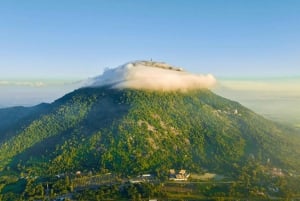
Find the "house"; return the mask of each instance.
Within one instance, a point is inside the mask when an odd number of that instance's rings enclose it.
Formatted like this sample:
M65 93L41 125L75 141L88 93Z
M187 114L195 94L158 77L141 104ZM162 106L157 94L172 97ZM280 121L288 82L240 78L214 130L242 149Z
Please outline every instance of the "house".
M170 169L170 175L175 175L176 173L175 169Z
M170 169L170 173L169 180L180 181L185 181L189 178L190 174L187 173L186 170L182 169L177 173L176 172L174 169Z
M283 174L282 169L278 168L277 169L276 167L272 169L271 172L272 175L275 176L281 177L284 176L284 172Z
M154 177L150 174L144 174L140 175L134 178L129 180L130 183L142 183L149 182L153 181Z

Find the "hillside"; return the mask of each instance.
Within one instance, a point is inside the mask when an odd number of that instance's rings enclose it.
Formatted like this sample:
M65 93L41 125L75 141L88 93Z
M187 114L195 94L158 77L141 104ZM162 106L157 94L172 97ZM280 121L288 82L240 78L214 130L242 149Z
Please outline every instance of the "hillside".
M274 166L293 171L299 171L300 163L298 144L295 132L291 129L285 128L261 117L237 103L221 97L208 90L195 90L184 93L177 91L166 92L123 89L113 89L109 87L80 88L47 106L46 112L42 113L37 112L34 118L30 119L30 124L27 118L18 118L9 126L20 125L11 137L4 133L5 138L1 138L0 152L1 178L1 185L7 192L6 186L17 181L20 175L28 175L36 177L48 177L63 173L80 171L85 172L91 171L103 173L112 172L125 176L149 172L158 175L167 175L168 170L172 168L178 169L183 168L193 172L201 172L204 168L236 179L239 175L241 168L247 164L250 157L265 166L269 161ZM3 122L6 116L0 115Z
M6 108L0 109L0 134L1 132L0 138L0 142L7 140L5 139L11 137L15 134L17 130L19 130L34 119L38 117L39 117L39 115L46 112L48 108L49 105L44 103L45 104L40 104L36 106L32 107L16 107Z
M212 75L196 75L185 72L182 68L175 67L161 62L138 61L125 64L115 69L109 69L99 76L89 80L87 85L68 94L50 104L42 104L32 107L19 107L0 109L0 200L13 200L44 199L49 187L51 196L73 193L81 189L77 186L96 187L103 186L103 181L114 182L120 186L115 187L116 194L121 194L116 200L123 196L131 198L126 190L122 191L121 186L130 178L146 173L154 176L154 185L168 180L170 169L183 169L195 174L216 173L229 180L230 186L206 186L200 196L207 196L213 193L230 196L245 196L265 193L274 196L286 196L291 192L298 192L297 186L300 163L299 136L296 130L270 121L256 114L238 103L224 98L215 94L208 89L214 85L216 81ZM160 189L160 196L167 193L160 187L153 187L149 189ZM107 193L107 198L112 197L111 193ZM149 197L147 193L143 197Z

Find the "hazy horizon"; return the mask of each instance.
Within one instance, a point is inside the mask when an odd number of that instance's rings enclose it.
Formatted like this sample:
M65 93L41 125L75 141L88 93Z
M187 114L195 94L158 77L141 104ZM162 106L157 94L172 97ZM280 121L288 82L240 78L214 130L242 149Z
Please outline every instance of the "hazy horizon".
M234 79L232 78L220 79L220 84L213 91L219 95L239 102L243 105L247 107L257 113L269 119L283 123L287 123L300 128L300 79L296 79L296 76L292 78L291 77L285 78L284 77L278 78L271 77L263 79L261 78Z

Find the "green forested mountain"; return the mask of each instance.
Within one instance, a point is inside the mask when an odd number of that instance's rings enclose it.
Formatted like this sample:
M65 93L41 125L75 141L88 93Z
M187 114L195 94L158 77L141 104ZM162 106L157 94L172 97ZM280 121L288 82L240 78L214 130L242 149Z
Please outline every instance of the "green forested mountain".
M19 181L24 177L30 177L33 182L38 182L59 174L79 171L84 172L97 172L101 173L110 172L125 176L135 175L143 173L151 173L161 177L168 174L169 169L186 169L191 172L200 172L204 169L235 178L239 177L242 168L251 160L255 160L258 164L279 167L288 171L299 171L300 163L299 137L295 130L277 124L261 117L238 103L221 97L208 90L195 90L187 92L166 92L124 89L120 90L107 87L96 87L92 88L82 88L64 96L51 104L45 104L30 108L13 108L0 110L0 189L3 194L11 192L11 185L22 186ZM18 193L22 193L26 190L25 186L20 188Z

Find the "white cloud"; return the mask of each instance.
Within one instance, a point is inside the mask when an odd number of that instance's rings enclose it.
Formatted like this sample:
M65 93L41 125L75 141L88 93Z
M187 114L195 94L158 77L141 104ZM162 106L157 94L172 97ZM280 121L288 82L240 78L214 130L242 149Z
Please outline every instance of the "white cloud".
M112 85L117 88L129 88L138 89L159 90L168 91L179 90L184 91L188 90L195 89L211 88L215 86L216 80L212 74L202 75L192 74L184 71L180 68L174 67L164 63L159 62L145 61L138 61L136 62L131 62L113 69L109 69L105 71L102 75L95 78L91 79L87 85L90 86L95 86Z

